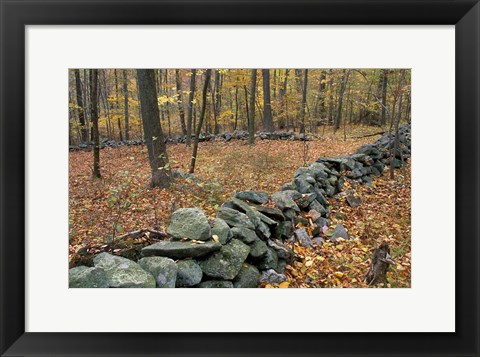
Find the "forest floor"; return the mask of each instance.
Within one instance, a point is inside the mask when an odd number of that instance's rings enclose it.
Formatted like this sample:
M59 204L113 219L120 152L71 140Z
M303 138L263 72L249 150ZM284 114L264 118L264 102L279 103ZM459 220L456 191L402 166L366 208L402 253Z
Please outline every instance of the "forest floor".
M246 145L246 141L216 142L200 143L195 174L200 180L179 180L169 189L148 189L150 170L145 146L106 148L100 151L102 179L92 179L92 153L87 151L71 152L69 163L69 257L85 245L104 243L116 235L144 228L166 229L171 215L176 209L184 207L200 207L213 218L219 206L230 198L234 192L249 189L272 193L279 190L283 184L291 181L297 168L305 165L323 156L337 156L352 153L361 145L373 142L378 137L350 138L344 141L343 134L329 135L310 142L257 140L255 146ZM287 268L288 283L281 286L300 287L366 287L363 281L375 243L385 240L391 245L391 255L397 264L388 275L392 287L410 287L410 164L406 170L396 170L395 179L390 181L387 171L382 177L375 179L371 188L361 184L351 188L362 201L361 205L355 208L349 207L342 196L330 200L332 212L332 226L341 222L355 239L336 244L326 243L321 248L307 249L295 245L295 251L301 259ZM187 171L192 149L182 144L170 144L167 148L172 168Z

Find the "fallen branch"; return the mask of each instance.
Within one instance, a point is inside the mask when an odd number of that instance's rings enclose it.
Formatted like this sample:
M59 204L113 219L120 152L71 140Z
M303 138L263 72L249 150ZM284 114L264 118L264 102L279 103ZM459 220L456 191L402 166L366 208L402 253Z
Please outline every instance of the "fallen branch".
M358 138L362 138L385 134L385 131L382 131L378 132L374 132L376 133L362 135L356 136L355 136L350 137L356 139Z

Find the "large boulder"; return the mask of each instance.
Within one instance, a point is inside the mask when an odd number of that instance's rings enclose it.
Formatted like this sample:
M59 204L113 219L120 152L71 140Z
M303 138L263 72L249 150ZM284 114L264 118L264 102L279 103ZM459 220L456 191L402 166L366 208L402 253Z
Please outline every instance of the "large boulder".
M108 288L109 286L107 276L103 269L94 267L79 266L73 268L69 270L69 288Z
M299 192L292 190L286 190L284 191L280 191L273 194L272 195L272 199L277 207L283 211L287 209L290 209L299 212L300 210L294 199L298 199L301 198L301 194Z
M222 245L220 243L212 241L203 243L203 244L192 242L162 241L143 248L142 253L143 257L152 256L162 256L177 259L194 258L204 256L220 249Z
M256 231L247 228L241 227L233 227L231 230L233 237L247 244L253 243L255 241L260 240L255 232Z
M219 278L227 280L232 280L239 272L250 251L250 247L247 245L236 239L232 239L229 243L223 246L219 251L214 253L205 260L199 263L204 273L209 276L215 278Z
M235 196L237 198L245 201L249 201L253 203L262 204L266 203L269 199L269 195L265 193L251 190L247 190L236 193Z
M109 286L115 288L156 288L156 281L152 274L142 269L140 265L128 259L121 257L112 255L104 252L96 256L93 260L95 267L103 269L107 276Z
M240 271L234 281L232 285L236 288L257 288L260 282L260 272L255 266L244 263Z
M193 240L199 240L203 241L208 240L211 236L211 229L206 216L201 210L194 208L183 208L173 212L171 219L171 223L166 232L171 236L177 238L187 238Z
M173 260L165 257L153 256L151 257L146 257L139 260L138 263L143 269L152 274L155 278L158 288L175 288L177 275L177 266Z
M267 252L268 248L267 249L267 245L264 241L258 240L257 240L250 245L251 250L250 251L250 256L254 259L258 259L264 256Z
M348 234L345 228L342 224L337 224L333 231L333 234L328 239L335 242L338 238L342 238L346 240L352 239L351 238Z
M218 238L219 242L223 245L227 243L233 236L233 235L230 228L226 222L222 219L220 218L216 218L213 226L211 231L212 235L216 235Z
M257 267L261 270L272 269L277 270L278 268L278 256L276 252L273 248L267 247L267 251L264 257L258 262Z
M200 283L203 277L203 273L201 267L193 260L182 260L177 262L178 273L177 274L176 287L188 287L196 285Z
M248 228L254 230L255 226L251 221L247 215L238 211L234 209L222 206L219 211L217 217L225 221L230 227L243 227Z

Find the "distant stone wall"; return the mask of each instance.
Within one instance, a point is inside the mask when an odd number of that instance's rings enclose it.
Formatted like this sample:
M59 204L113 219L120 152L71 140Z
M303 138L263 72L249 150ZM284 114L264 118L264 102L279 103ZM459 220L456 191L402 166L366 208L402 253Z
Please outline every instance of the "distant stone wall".
M169 238L141 249L142 258L135 262L125 258L105 253L98 254L93 261L93 267L80 266L70 269L70 287L114 287L163 288L186 287L211 288L255 288L263 281L270 283L280 283L286 280L284 270L293 258L293 252L283 243L296 239L305 246L320 244L326 239L334 241L338 238L350 239L344 227L338 224L329 238L323 235L324 227L329 225L330 209L327 199L341 192L346 179L356 180L361 183L370 184L375 176L382 175L386 165L390 164L390 153L393 149L394 135L386 134L372 144L362 146L354 154L333 158L322 157L308 166L299 168L295 173L292 181L282 186L281 190L271 195L249 190L238 192L220 207L216 218L209 221L203 212L196 208L182 208L173 213L167 232ZM401 167L411 154L410 124L399 128L399 143L393 163L394 167ZM295 229L296 223L303 220L301 212L307 212L314 225L312 240L304 228Z
M255 138L262 140L282 140L305 141L309 141L313 139L306 134L298 134L292 131L281 131L277 132L259 132L255 134ZM232 133L224 133L216 135L208 133L201 133L199 137L199 142L214 141L228 142L234 140L248 140L248 131L237 131ZM100 142L100 148L102 149L108 147L113 148L127 146L135 146L142 145L146 142L140 139L134 140L128 140L118 141L105 139ZM93 150L93 140L88 142L69 146L69 151ZM169 143L176 144L185 143L186 139L186 136L177 135L165 138L165 143ZM195 134L192 134L192 141L195 137Z

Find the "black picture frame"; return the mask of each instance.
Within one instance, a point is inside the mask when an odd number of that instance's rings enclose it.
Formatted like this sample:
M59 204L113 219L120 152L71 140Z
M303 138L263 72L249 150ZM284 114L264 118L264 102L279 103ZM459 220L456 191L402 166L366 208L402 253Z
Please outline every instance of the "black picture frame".
M0 350L1 356L76 356L93 355L104 356L156 355L209 356L215 355L260 356L307 355L330 356L370 356L375 355L416 356L479 356L479 192L479 148L480 6L477 0L418 0L414 1L384 0L275 0L228 0L224 1L208 0L108 0L96 1L80 0L28 1L0 0L1 26L1 109L0 132L1 138L0 225L1 283ZM456 25L456 151L455 155L456 189L456 242L456 333L225 333L25 333L25 99L25 26L37 24L57 25L98 24L288 24L424 24L428 25L447 24ZM365 308L365 319L372 318L376 313L374 304ZM393 306L390 312L378 312L394 319L395 311Z

